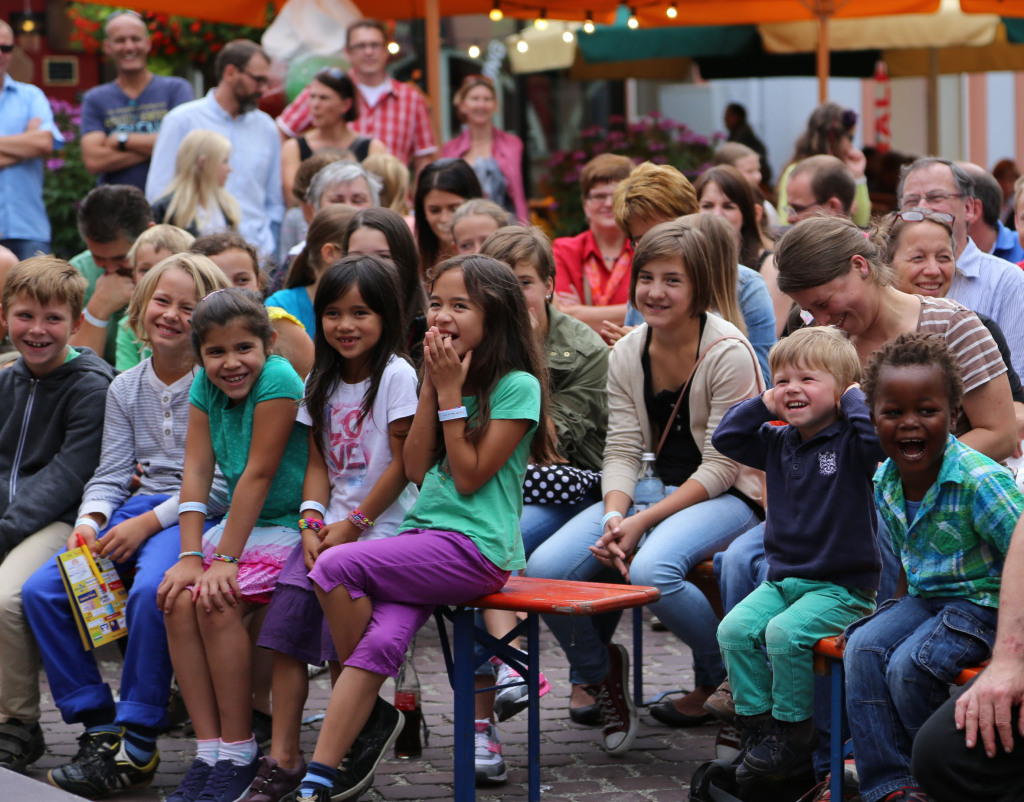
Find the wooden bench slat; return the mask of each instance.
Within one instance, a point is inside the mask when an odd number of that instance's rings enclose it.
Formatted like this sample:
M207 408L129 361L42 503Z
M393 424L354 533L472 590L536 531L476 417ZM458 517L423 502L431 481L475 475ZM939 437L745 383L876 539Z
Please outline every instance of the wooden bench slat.
M467 602L464 606L471 607L552 614L588 616L606 612L642 606L657 601L660 597L660 591L655 587L557 580L529 577L511 576L502 590Z

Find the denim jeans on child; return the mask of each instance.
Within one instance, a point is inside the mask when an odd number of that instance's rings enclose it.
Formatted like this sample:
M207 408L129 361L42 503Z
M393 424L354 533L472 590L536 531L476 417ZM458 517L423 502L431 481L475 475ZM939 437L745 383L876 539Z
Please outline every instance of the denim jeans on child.
M632 584L655 586L661 590L661 599L648 607L678 637L692 648L696 681L697 685L713 685L723 681L725 674L715 634L718 621L702 592L684 579L691 569L727 546L736 536L754 526L758 520L751 508L737 497L725 494L676 512L656 526L645 536L629 570ZM588 549L602 536L603 501L584 510L539 546L528 561L526 575L556 579L617 582L622 580L617 570L605 568ZM619 613L593 617L547 616L545 622L559 641L571 665L570 680L575 684L596 684L605 679L609 668L607 648L620 617Z
M863 802L876 802L903 786L916 785L911 772L911 750L915 735L929 717L949 698L949 687L961 670L989 658L994 640L998 610L956 598L925 598L907 596L884 603L875 614L848 627L844 661L847 700L846 704Z
M119 575L131 582L126 613L128 636L115 719L118 724L158 728L165 726L172 673L162 610L156 605L156 593L166 571L177 562L181 546L179 526L175 524L145 540L129 561L117 564ZM93 652L83 649L56 560L52 558L27 581L23 590L24 608L39 645L53 698L66 723L75 723L84 714L108 710L114 715L115 705L110 688L102 679ZM115 525L151 510L167 499L167 495L136 495L116 510L100 536L101 540ZM215 522L207 521L204 528L209 528Z

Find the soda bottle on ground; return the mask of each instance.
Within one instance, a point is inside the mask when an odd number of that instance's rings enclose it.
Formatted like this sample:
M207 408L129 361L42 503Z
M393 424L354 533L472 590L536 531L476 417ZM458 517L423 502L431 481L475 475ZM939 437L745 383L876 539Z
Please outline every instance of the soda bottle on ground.
M411 645L403 664L396 679L394 704L397 709L401 711L404 717L404 725L396 740L394 749L396 758L405 759L419 758L422 753L421 734L422 718L420 682L413 661L413 649Z

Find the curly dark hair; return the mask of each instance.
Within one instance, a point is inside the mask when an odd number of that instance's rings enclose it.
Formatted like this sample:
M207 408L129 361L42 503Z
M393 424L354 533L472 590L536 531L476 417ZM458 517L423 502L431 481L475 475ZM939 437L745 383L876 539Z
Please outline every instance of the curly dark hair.
M885 367L929 366L938 367L942 373L951 410L960 409L964 390L960 367L941 335L907 332L901 334L873 354L864 372L861 384L869 408L874 409L880 374Z

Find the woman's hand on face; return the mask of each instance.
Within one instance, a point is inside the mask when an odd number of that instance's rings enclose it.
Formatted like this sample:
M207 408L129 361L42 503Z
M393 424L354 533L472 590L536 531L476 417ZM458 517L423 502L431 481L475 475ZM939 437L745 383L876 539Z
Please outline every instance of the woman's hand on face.
M440 395L447 393L461 397L464 383L471 362L472 352L468 352L460 359L453 346L450 337L442 337L437 327L432 327L427 333L424 360L432 382Z
M862 151L852 147L844 154L843 161L853 174L855 179L859 180L865 177L866 165L866 158Z

